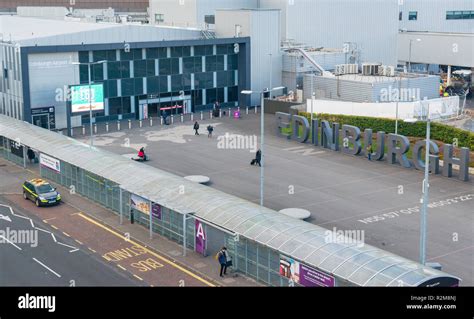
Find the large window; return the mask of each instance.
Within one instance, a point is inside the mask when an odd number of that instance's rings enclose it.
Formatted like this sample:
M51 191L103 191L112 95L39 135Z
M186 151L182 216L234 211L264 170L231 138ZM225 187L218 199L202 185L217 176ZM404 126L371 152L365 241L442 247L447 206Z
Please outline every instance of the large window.
M159 62L159 73L160 75L164 75L179 74L179 59L177 58L171 58L169 59L160 59Z
M411 20L417 20L417 11L410 11L409 14L408 19Z
M446 14L446 19L449 20L453 20L470 19L474 19L474 11L465 10L463 11L447 11Z
M160 13L156 14L155 15L155 22L158 23L163 23L164 21L164 14L158 14Z
M119 61L117 62L109 62L108 65L107 69L108 75L108 79L130 78L130 62L128 61Z

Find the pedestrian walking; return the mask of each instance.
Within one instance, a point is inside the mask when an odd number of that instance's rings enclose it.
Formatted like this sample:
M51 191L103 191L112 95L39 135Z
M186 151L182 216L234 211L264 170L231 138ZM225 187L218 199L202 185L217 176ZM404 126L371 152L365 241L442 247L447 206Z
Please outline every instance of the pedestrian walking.
M261 168L261 159L262 153L260 149L256 152L256 159L255 157L256 163L257 166L258 164Z
M372 144L368 144L367 148L366 146L366 150L367 156L369 161L371 161L372 151L373 153Z
M195 135L199 135L199 131L198 133L199 128L199 124L197 121L194 123L194 127L193 127L195 131Z
M220 277L224 277L224 274L226 274L227 266L226 252L225 254L226 247L222 247L222 248L217 254L217 259L220 265Z
M214 129L212 125L209 125L207 128L208 134L208 138L212 138L212 134Z
M31 148L28 148L27 152L27 156L31 164L32 162L33 164L33 160L34 161L36 156L34 152Z

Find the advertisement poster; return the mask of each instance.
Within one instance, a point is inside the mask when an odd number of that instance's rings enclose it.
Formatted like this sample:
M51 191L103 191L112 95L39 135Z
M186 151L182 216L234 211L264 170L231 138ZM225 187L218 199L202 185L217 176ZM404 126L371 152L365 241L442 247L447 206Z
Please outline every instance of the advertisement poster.
M204 225L198 220L196 220L195 223L195 251L202 254L205 254L206 240L206 235L204 229Z
M152 203L152 217L156 219L160 220L162 219L161 210L162 209L160 205L156 203Z
M300 263L289 257L281 255L280 258L280 267L279 271L280 275L291 280L295 283L307 287L316 287L320 286L325 287L335 287L335 278L329 275L322 271L317 270Z
M43 168L44 167L48 168L58 173L60 173L61 172L60 167L60 161L57 159L47 155L40 153L40 160L39 158L40 164Z
M150 214L150 202L147 200L141 197L134 194L131 194L131 198L130 199L131 203L130 204L131 208L132 208L148 215Z
M103 84L92 84L89 90L89 85L85 85L71 86L71 112L76 113L90 111L90 107L94 111L100 111L104 110L104 101ZM91 96L89 100L89 95Z
M321 271L319 271L301 264L300 265L300 284L306 287L315 287L319 286L326 287L335 287L335 278Z
M18 143L14 140L10 140L10 147L11 153L21 158L25 157L24 156L23 151L23 146Z
M295 283L299 283L300 281L300 263L289 257L288 257L281 255L280 258L280 266L279 271L280 275L291 280Z

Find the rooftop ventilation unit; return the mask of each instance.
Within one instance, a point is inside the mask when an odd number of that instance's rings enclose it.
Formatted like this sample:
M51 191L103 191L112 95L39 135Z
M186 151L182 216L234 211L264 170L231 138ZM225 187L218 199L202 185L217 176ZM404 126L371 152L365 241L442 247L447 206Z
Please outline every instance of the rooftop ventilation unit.
M357 74L358 72L358 65L356 64L341 64L335 66L335 73L336 75L353 74Z
M366 63L362 64L362 75L369 76L379 75L380 71L380 69L383 69L382 65L379 63Z

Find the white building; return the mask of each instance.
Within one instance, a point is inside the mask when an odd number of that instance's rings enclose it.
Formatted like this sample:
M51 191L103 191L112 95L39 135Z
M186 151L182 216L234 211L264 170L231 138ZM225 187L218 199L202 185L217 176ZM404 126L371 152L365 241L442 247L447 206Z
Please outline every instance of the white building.
M205 28L207 16L212 21L214 18L216 10L224 8L228 9L249 8L258 8L258 0L187 0L183 1L177 0L149 0L150 19L150 23L155 24Z
M400 32L398 38L398 59L401 64L415 64L411 69L438 72L440 65L446 65L448 74L448 86L451 72L451 66L466 68L474 68L474 2L470 0L404 0L400 6L399 16L400 26Z
M404 0L400 7L399 19L400 21L400 29L406 31L457 33L474 33L474 2L471 0Z
M280 24L280 10L272 9L220 9L216 11L216 36L224 38L235 37L250 37L251 59L250 77L251 89L256 92L261 92L266 88L272 87L273 88L281 86L282 76L282 55L280 49L280 35L277 28ZM260 104L260 98L257 94L253 94L251 101L252 105ZM281 95L282 91L273 93L273 95Z
M150 12L151 20L157 23L196 26L202 27L206 16L215 15L216 9L232 8L265 9L281 9L280 40L290 39L316 47L342 48L345 42L353 42L361 52L361 62L380 62L387 65L393 65L397 62L398 0L392 0L234 0L188 0L184 1L172 0L150 0Z

